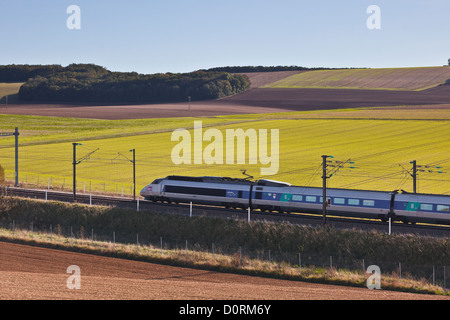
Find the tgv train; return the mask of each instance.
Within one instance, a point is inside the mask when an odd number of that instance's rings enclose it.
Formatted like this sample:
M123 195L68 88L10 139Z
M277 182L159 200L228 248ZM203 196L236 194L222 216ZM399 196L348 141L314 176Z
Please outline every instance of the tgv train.
M323 188L294 186L288 183L271 180L263 179L254 182L244 179L205 176L201 177L175 176L169 176L165 178L157 179L142 189L140 193L146 200L176 202L189 202L223 206L227 208L259 209L263 211L268 211L310 213L322 213L323 205ZM450 224L450 196L440 195L401 193L395 192L371 191L327 188L327 214L340 216L374 218L380 219L384 221L390 217L395 220L414 223L419 222Z

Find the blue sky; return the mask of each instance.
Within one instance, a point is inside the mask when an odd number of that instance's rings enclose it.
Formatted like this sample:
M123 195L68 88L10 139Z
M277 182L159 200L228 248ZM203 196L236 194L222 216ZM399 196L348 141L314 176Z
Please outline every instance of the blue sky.
M218 66L255 65L297 65L309 67L387 67L442 66L450 57L450 25L448 18L450 11L450 0L265 0L193 0L189 1L173 0L38 0L0 0L0 64L49 64L94 63L115 71L135 71L141 73L172 72L186 72ZM381 10L381 30L369 30L365 24L370 15L366 11L369 5L378 5ZM81 10L81 30L69 30L65 24L70 15L65 12L70 5L77 5Z

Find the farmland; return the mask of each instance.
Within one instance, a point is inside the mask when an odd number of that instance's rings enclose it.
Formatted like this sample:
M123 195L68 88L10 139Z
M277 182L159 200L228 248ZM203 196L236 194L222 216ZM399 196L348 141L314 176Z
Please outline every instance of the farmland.
M194 102L188 107L187 103L136 105L113 105L15 104L0 107L0 132L12 132L16 126L20 129L19 178L21 186L72 190L72 170L73 142L81 143L77 148L77 159L85 158L77 167L78 191L132 195L132 149L136 149L136 171L137 191L154 179L174 174L191 175L217 175L243 177L240 170L245 169L257 179L264 178L286 181L296 185L321 186L321 154L333 155L328 170L334 170L339 163L345 163L328 181L328 186L334 188L389 190L402 189L412 192L411 161L416 159L419 166L418 192L450 194L450 163L448 129L450 122L450 86L441 86L421 91L406 82L400 85L402 90L372 90L376 82L367 82L364 89L353 90L304 88L265 88L265 84L293 74L254 75L255 82L252 89L241 94L213 101ZM263 176L259 170L269 165L261 163L249 164L248 144L246 150L245 164L174 164L170 155L178 142L170 139L174 130L184 128L194 137L194 121L201 121L204 133L211 128L217 129L225 137L227 129L260 129L279 129L279 152L270 156L279 158L279 169L275 175ZM14 178L14 137L1 137L0 142L0 162L10 186ZM32 289L37 280L27 278L24 283L10 285L11 288L27 288L27 294L42 297L42 286ZM8 272L7 277L17 279L24 275ZM131 296L127 285L119 297ZM160 275L162 269L158 267L148 272ZM202 145L203 152L210 144L205 138ZM8 294L24 294L23 290ZM227 148L225 144L222 151L225 155ZM350 295L346 289L343 297ZM246 287L245 292L255 291ZM117 292L112 289L101 292ZM30 265L36 268L34 260ZM229 278L222 281L228 284ZM337 287L330 291L337 292Z
M353 160L355 164L340 169L329 182L331 187L385 190L404 189L411 192L410 161L417 160L418 165L430 166L426 172L418 172L418 192L450 193L449 146L447 135L450 118L450 86L437 86L450 78L450 67L424 68L360 69L276 72L250 75L253 89L234 96L212 101L192 101L192 106L185 103L111 106L101 105L15 104L0 109L0 131L11 131L17 126L20 131L20 183L58 189L70 189L72 184L72 142L82 143L77 149L77 157L90 156L77 167L78 188L83 191L131 193L132 179L131 148L136 150L137 189L156 178L173 174L240 176L243 169L256 178L267 178L285 181L298 185L321 186L320 167L322 154L333 155L337 161ZM248 163L248 153L244 164L174 164L170 154L177 142L171 140L172 132L179 128L189 129L193 134L194 121L201 121L204 131L213 127L224 135L227 129L279 129L279 169L275 175L262 176L260 170L268 165ZM0 164L4 167L7 179L11 181L14 173L14 137L3 137L0 141ZM18 89L2 83L0 93ZM359 90L341 90L348 87L357 87ZM204 140L203 149L210 144Z
M16 95L18 92L20 88L20 86L24 83L0 83L0 101L3 101L1 102L6 103L5 98L5 96L14 95Z
M318 70L299 73L272 83L265 86L272 88L329 88L352 89L367 89L390 90L408 90L413 91L429 89L445 83L450 77L450 67L431 67L427 68L391 68L369 69Z
M82 190L121 192L123 187L126 193L130 193L132 182L131 149L136 149L137 187L141 187L156 178L173 174L241 176L240 170L245 169L256 178L267 178L285 181L299 185L321 186L321 154L333 155L337 161L353 160L356 164L341 169L329 182L330 187L385 190L404 189L411 192L412 183L407 170L411 169L410 161L417 160L418 164L444 168L450 164L449 150L450 142L446 136L450 119L450 109L437 107L418 109L418 113L412 113L408 107L393 108L330 110L268 114L242 115L196 118L177 118L137 120L100 120L3 115L1 131L10 130L15 126L20 127L20 181L29 183L44 186L71 188L72 166L72 142L83 143L77 149L78 158L94 151L89 159L77 166L78 187ZM171 152L177 142L171 140L172 131L180 127L192 130L195 120L201 120L205 131L209 126L218 129L225 135L226 129L279 129L279 170L276 175L268 176L259 175L262 164L248 164L248 154L245 164L208 165L204 164L176 165L171 162ZM450 169L419 173L418 192L450 193ZM0 162L5 169L7 178L12 179L14 167L13 138L1 138ZM204 141L203 149L209 144Z

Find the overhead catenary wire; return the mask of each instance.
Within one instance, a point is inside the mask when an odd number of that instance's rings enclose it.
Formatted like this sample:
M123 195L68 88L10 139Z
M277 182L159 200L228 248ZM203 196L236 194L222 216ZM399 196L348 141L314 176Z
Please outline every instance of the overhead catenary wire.
M363 159L358 162L358 171L352 171L342 168L337 163L334 168L339 172L339 177L345 178L350 177L359 181L344 182L341 178L337 184L346 187L353 187L366 184L372 184L382 180L391 181L391 184L400 187L407 183L408 177L403 170L399 170L397 163L378 163L373 155L367 155L356 159ZM125 150L121 152L109 150L100 150L95 155L88 158L79 170L95 170L99 177L92 178L103 179L101 175L105 176L112 170L116 170L117 174L107 177L110 179L119 179L119 174L122 171L112 166L119 166L126 165L129 160L126 156L122 157ZM291 165L284 170L280 169L277 175L281 176L285 175L302 176L302 180L307 182L301 184L307 186L317 183L320 175L320 165L317 160L317 165L312 165L312 161L303 159L295 166ZM187 166L174 164L167 160L168 155L164 154L153 154L153 152L148 151L139 153L140 157L137 166L142 169L147 168L154 171L154 168L165 167L161 174L169 171L176 172L181 172L186 171ZM32 162L42 160L51 169L53 163L60 162L71 162L69 151L65 157L59 151L54 154L33 150L33 153L25 151L22 155L21 160L25 161L24 166L30 165L26 161ZM442 184L448 181L448 173L444 173L442 180L434 175L429 175L428 172L420 172L421 176L420 181L436 182ZM428 166L441 166L450 162L450 158L446 158L430 162L424 162L422 165L424 169ZM215 166L202 164L190 166L196 170L209 170ZM95 150L95 146L87 146L83 144L80 148L84 148L82 152L87 152ZM0 159L14 159L14 156L8 152L7 154L1 154ZM404 161L405 170L407 165ZM231 169L227 166L227 170Z

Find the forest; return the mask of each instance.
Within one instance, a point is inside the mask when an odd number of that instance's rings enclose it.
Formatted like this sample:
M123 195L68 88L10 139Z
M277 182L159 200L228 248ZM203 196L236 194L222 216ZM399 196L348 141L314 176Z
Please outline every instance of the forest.
M247 90L250 86L250 81L246 75L234 75L227 72L211 70L201 70L188 73L173 73L141 74L134 72L112 72L103 67L93 64L72 64L65 67L54 65L14 65L0 66L0 82L24 82L19 91L19 99L26 101L82 102L113 102L120 103L125 102L129 103L179 101L186 101L189 97L193 100L200 100L215 99L235 94Z
M310 68L299 66L227 66L223 67L217 67L208 69L205 71L213 71L233 73L246 73L267 72L290 71L316 70L331 69L329 68Z

